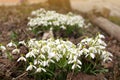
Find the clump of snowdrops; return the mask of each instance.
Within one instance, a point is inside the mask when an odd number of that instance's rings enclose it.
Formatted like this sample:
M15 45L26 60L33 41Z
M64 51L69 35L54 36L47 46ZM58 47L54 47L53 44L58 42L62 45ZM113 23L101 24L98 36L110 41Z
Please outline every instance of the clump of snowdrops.
M21 56L17 61L18 62L22 62L24 61L26 63L27 67L26 66L26 71L34 73L38 75L40 80L51 79L56 78L56 80L60 80L58 79L59 77L59 75L63 77L64 75L64 79L62 80L66 79L67 73L72 72L74 73L82 71L82 72L95 74L97 73L104 72L102 64L113 60L111 59L112 55L110 52L106 51L106 43L101 39L105 37L104 36L100 34L93 38L86 38L82 40L76 45L69 41L65 41L61 39L55 39L51 38L47 40L41 40L31 39L27 42L23 41L21 41L17 44L21 44L27 47L29 50L27 54L21 53L20 52ZM12 53L19 53L20 51L13 42L12 42L7 45L10 47L12 47L13 46L17 48L13 50ZM60 79L61 80L61 77Z
M43 9L38 9L40 10L33 11L31 15L34 17L30 17L28 18L29 20L28 25L30 30L31 30L37 34L38 33L48 31L51 29L54 31L52 32L61 32L61 31L66 34L63 35L68 35L75 34L75 31L78 36L80 34L81 35L83 30L81 29L84 29L85 24L84 20L85 21L82 17L83 16L77 15L76 15L70 12L71 13L66 14L62 14L58 13L55 11L47 11Z

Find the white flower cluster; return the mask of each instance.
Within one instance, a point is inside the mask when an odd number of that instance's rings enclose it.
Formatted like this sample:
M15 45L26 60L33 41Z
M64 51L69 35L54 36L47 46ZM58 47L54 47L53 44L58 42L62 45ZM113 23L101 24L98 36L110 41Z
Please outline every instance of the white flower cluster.
M97 57L98 55L101 60L101 63L104 62L111 60L112 54L108 52L105 50L106 46L106 43L101 39L105 36L99 34L95 39L93 38L87 38L82 40L78 45L74 45L72 42L68 41L64 41L60 39L58 39L54 40L54 39L43 40L37 41L39 40L32 39L27 43L26 44L24 43L29 49L29 51L25 56L21 56L18 60L19 61L28 61L30 64L27 68L26 70L29 71L29 70L33 70L33 69L37 71L35 72L39 72L43 71L46 72L46 67L49 67L50 65L50 63L56 64L57 63L62 59L65 58L67 61L67 65L72 65L71 68L71 69L75 70L74 69L78 68L80 69L83 62L81 62L81 56L83 56L84 55L86 59L89 57L92 59L98 58ZM28 60L31 59L30 61ZM31 61L32 60L34 61Z
M13 49L11 53L13 54L20 53L20 49L18 49L16 44L13 42L11 42L7 44L8 49L10 47L14 47L16 49Z
M33 68L36 69L36 72L40 72L42 71L46 72L45 68L46 66L48 67L50 63L53 63L58 62L64 57L66 57L67 61L68 59L68 64L73 64L72 69L77 68L75 67L79 67L79 69L81 64L82 64L80 60L78 59L81 55L80 51L76 48L76 44L75 46L72 42L68 41L64 41L60 39L54 40L55 39L42 40L38 41L34 39L32 39L28 42L29 52L24 56L26 57L21 56L18 60L18 61L22 60L26 61L26 58L34 58L34 61L32 62L30 62L30 66L27 66L29 67L25 70L32 70Z
M111 59L112 55L111 53L105 50L107 45L102 39L102 38L106 38L102 35L100 33L97 37L93 38L89 38L83 39L79 44L78 43L79 49L81 49L81 51L86 58L89 57L92 59L99 58L100 58L102 63L104 63L108 61L109 61L113 60Z
M35 29L37 27L44 27L42 28L47 27L54 28L55 27L65 29L67 29L67 27L68 25L68 28L71 27L78 26L76 27L82 28L84 25L84 19L79 15L75 15L71 13L66 14L66 15L58 13L57 13L54 11L47 11L43 9L38 10L34 11L33 10L32 14L34 17L33 18L29 18L29 20L28 25L29 25L31 29Z

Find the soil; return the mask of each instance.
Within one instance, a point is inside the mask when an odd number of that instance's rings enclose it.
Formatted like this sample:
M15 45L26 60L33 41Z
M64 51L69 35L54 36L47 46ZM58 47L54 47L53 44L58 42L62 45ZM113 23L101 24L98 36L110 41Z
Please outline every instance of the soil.
M39 35L35 35L28 30L27 28L28 28L27 24L28 20L28 16L30 16L31 11L34 10L41 8L45 8L47 10L56 10L58 12L63 13L67 13L68 11L68 10L61 8L63 9L53 7L48 5L47 3L42 3L40 4L33 5L29 5L11 6L7 7L3 6L0 7L0 43L5 45L6 44L12 40L18 41L23 40L25 40L31 38L37 37ZM95 75L91 75L82 73L78 73L77 75L73 75L72 80L120 80L120 42L119 42L111 37L100 29L94 25L92 25L89 29L88 28L82 37L73 38L75 36L67 38L72 41L72 42L76 44L77 43L85 36L94 36L99 32L105 35L106 38L105 41L108 45L107 50L114 54L113 61L112 63L105 64L104 66L109 69L109 72L107 73ZM17 68L21 66L16 62L17 57L19 57L19 55L15 55L15 58L11 60L7 58L3 55L1 56L0 57L0 80L34 80L34 79L29 77L26 72L19 72L21 71ZM71 72L69 75L68 73L68 80L70 75L71 77ZM40 39L42 36L41 34Z

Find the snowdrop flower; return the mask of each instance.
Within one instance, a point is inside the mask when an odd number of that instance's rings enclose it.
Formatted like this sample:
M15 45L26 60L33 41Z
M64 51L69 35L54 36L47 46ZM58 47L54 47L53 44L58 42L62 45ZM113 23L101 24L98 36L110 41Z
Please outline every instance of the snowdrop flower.
M12 50L12 52L13 54L20 53L20 49L16 49Z
M64 31L66 28L66 27L62 25L60 28L62 28Z
M15 43L11 42L7 44L7 47L13 47L11 46L17 47L17 45Z
M105 49L106 47L105 46L107 45L103 46L99 45L101 46L95 46L95 49Z
M77 46L80 51L82 48L82 44L80 43L78 43Z
M48 59L48 62L54 63L56 62L52 59Z
M72 66L72 70L74 70L76 68L76 64L73 64Z
M77 58L77 63L80 65L82 65L82 62L78 59Z
M39 56L40 58L45 59L46 58L44 54L40 54Z
M105 36L101 34L100 34L98 36L99 38L103 38L104 40Z
M89 50L90 52L97 53L97 49L96 49L97 47L95 46L95 47L89 47ZM98 46L99 47L99 46Z
M31 51L32 52L28 52L26 55L26 58L33 57L35 58L36 57L34 53Z
M25 41L20 41L19 44L23 44L25 47L26 45Z
M22 56L17 60L17 62L21 61L25 61L26 63L26 58Z
M72 55L71 54L68 62L68 64L73 64L71 68L71 69L75 69L76 67L81 68L82 63L78 58L79 56L75 54Z
M41 49L42 52L44 53L48 51L50 49L49 46L43 46Z
M48 62L49 61L43 61L42 64L44 67L49 65Z
M88 38L81 40L81 43L88 43L93 39L91 38Z
M37 65L38 64L38 60L36 58L34 61L34 65Z
M45 72L47 71L43 68L39 67L40 68L37 68L36 72L43 72L41 71Z
M85 48L84 48L81 50L85 53L83 54L88 54L89 52L89 50Z
M30 39L28 43L28 47L36 46L34 43L35 39Z
M110 52L104 51L103 50L101 58L103 59L103 62L110 61L112 61L111 57L113 57L113 56Z
M86 25L85 24L85 28L87 28L91 26L93 24L89 23Z
M83 50L78 49L81 51L78 51L78 56L81 57L79 56L83 55Z
M55 52L49 52L48 54L48 58L54 58L52 57L56 56Z
M92 59L94 59L95 58L95 54L93 53L91 53L89 54Z
M32 65L32 63L29 63L31 64L27 67L26 71L30 71L37 68L35 67L37 66Z
M55 57L55 58L57 62L64 56L61 54L57 54Z
M31 15L36 15L36 11L32 11Z
M103 40L99 39L98 40L99 44L101 44L105 46L107 46L105 42Z
M6 49L6 47L4 46L0 46L0 49L3 51L7 50Z

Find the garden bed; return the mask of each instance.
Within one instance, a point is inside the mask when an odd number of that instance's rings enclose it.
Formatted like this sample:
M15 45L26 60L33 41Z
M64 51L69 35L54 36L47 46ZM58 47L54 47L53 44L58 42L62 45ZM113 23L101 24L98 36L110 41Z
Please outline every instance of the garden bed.
M11 41L19 41L26 40L30 38L34 38L36 37L40 39L42 39L43 34L40 34L36 35L31 32L27 29L28 17L30 16L31 12L32 11L41 8L43 8L47 10L54 10L60 13L64 13L63 14L70 12L68 10L56 8L51 7L46 3L42 4L32 5L13 6L9 7L1 6L0 9L0 43L4 45L5 45ZM88 28L87 28L83 35L78 37L78 36L76 37L72 35L67 37L68 39L69 40L75 44L79 43L81 39L82 40L86 36L90 37L94 36L99 32L105 35L105 37L106 37L104 41L106 42L108 46L107 45L107 50L113 54L113 59L112 63L106 64L104 66L109 69L109 72L103 74L103 73L95 75L91 75L83 73L79 73L75 75L70 79L74 80L89 80L87 79L94 80L120 80L120 46L120 42L112 38L103 31L97 27L93 24ZM0 56L0 80L35 80L33 77L29 76L28 75L26 72L22 72L20 68L21 65L16 62L16 61L20 55L16 55L18 54L14 55L14 59L13 57L12 59L10 55L7 59L5 55ZM26 51L25 47L21 47L21 48L24 53L26 53ZM68 80L69 80L71 73L69 73L67 77L68 77ZM89 20L86 19L86 23L89 23ZM74 13L77 13L73 11L71 11ZM58 34L59 36L59 33Z

